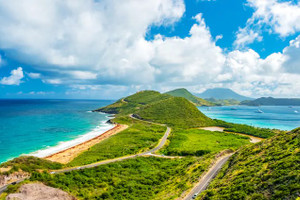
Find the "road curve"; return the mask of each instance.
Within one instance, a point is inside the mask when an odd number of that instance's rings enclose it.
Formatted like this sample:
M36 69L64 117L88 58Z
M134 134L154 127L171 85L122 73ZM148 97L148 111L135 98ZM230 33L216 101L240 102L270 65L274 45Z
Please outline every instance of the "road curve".
M14 185L19 183L25 180L26 179L28 178L24 178L19 180L18 180L8 184L1 187L0 188L0 194L1 194L6 190L9 185Z
M159 142L159 144L154 148L148 151L141 153L133 155L126 156L109 160L106 160L95 163L90 164L86 165L69 168L58 170L52 171L49 173L54 174L63 173L72 171L84 169L96 167L102 165L111 163L125 160L134 158L140 156L150 156L154 155L151 153L153 153L160 149L164 146L171 131L171 128L167 127L166 131L164 135ZM131 116L132 118L137 119L135 118Z
M209 184L211 181L218 173L222 167L226 162L233 154L227 154L227 155L220 157L216 162L209 170L201 179L194 188L190 191L188 195L183 198L183 200L191 200L195 194L199 194L206 189Z

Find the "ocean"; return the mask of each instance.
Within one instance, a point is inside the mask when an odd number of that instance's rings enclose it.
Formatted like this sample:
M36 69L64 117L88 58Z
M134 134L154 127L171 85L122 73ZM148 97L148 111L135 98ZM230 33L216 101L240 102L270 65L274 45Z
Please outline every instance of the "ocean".
M0 100L0 163L22 155L31 155L43 157L75 145L101 134L114 126L106 123L110 115L90 111L112 103L114 101L96 100Z
M270 128L274 128L284 130L291 130L295 128L300 127L300 107L280 106L262 106L258 107L252 106L223 106L219 107L198 107L203 113L209 117L235 123L246 124L258 127Z

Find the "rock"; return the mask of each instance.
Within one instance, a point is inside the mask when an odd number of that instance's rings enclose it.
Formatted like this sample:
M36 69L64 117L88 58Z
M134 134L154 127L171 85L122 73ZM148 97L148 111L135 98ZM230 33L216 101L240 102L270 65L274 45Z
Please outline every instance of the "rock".
M41 183L29 183L31 184L26 184L21 186L19 190L19 193L9 194L6 198L6 200L76 200L76 198L61 190L47 186Z

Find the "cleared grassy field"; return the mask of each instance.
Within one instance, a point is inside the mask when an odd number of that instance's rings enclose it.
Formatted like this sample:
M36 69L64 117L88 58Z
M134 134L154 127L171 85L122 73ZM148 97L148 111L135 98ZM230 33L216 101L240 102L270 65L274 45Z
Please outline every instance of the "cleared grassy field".
M195 156L201 156L205 154L212 153L216 153L226 149L231 149L235 150L243 145L250 144L248 137L241 136L234 134L230 133L218 132L213 132L204 130L196 129L190 129L186 130L175 130L172 134L169 145L165 148L160 151L167 155L177 155L186 156L190 155Z
M86 169L78 171L74 171L63 174L52 175L45 173L36 173L31 176L31 181L40 181L50 186L62 189L70 193L80 199L87 199L91 200L96 199L128 199L137 200L174 199L179 196L183 191L192 186L192 183L196 182L201 174L207 169L211 162L211 157L207 157L197 158L193 157L177 159L168 159L152 157L138 157L138 158L110 164L97 167L97 168Z
M148 124L135 121L132 121L133 124L127 129L107 139L100 142L81 154L69 163L68 166L76 166L88 164L100 161L114 158L132 154L135 154L155 147L160 139L164 135L166 128L161 126Z

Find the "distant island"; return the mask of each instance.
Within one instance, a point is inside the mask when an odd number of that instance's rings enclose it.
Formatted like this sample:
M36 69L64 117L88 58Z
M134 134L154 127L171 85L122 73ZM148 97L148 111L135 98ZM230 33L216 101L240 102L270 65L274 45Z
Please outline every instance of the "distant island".
M247 97L239 94L230 89L226 88L211 88L213 89L208 89L205 91L204 92L195 94L197 96L204 99L209 99L211 98L220 100L233 99L239 101L249 100L253 100L253 98Z
M241 105L254 106L300 106L300 98L277 98L267 97L264 97L253 100L247 101L243 101L242 100Z

